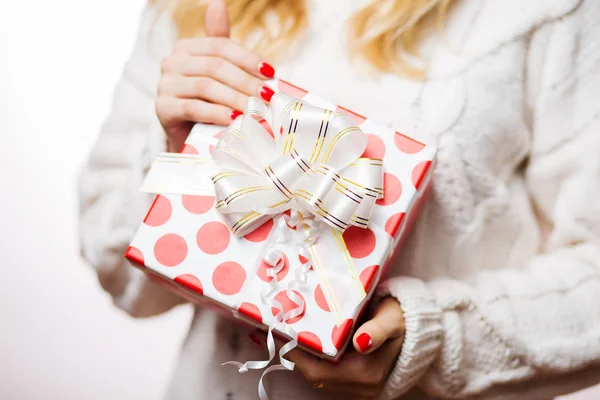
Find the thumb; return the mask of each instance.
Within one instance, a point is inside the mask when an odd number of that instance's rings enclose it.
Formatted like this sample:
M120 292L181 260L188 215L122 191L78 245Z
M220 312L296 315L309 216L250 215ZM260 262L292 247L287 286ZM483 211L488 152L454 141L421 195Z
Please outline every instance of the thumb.
M210 0L205 15L205 23L206 35L212 37L230 37L230 26L227 7L225 0Z
M405 324L403 312L399 302L394 297L387 297L376 307L372 318L361 326L354 335L353 342L356 351L362 354L367 354L373 352L388 340L402 338L405 331Z

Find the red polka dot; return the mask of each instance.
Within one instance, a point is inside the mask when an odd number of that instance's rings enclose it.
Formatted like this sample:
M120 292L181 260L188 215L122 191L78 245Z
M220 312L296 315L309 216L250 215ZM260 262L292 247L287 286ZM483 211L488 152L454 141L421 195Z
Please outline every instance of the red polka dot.
M406 214L402 212L393 215L387 220L385 225L385 229L388 234L393 237L396 233L405 215Z
M302 99L307 93L307 91L300 88L285 81L279 79L278 84L278 89L282 92L288 94L297 98Z
M302 255L298 254L300 255L298 255L300 263L303 264L305 264L303 263L310 261L307 258Z
M188 251L188 247L186 241L180 236L176 234L166 234L157 240L154 247L154 255L158 262L164 266L171 267L178 265L186 258Z
M260 265L258 269L257 274L262 281L268 282L272 281L272 277L267 276L267 270L269 267L267 263L263 260ZM284 263L283 267L277 275L277 280L280 281L284 279L287 274L289 270L289 261L286 255L283 253Z
M412 182L416 189L420 189L419 188L422 182L426 175L426 173L428 169L431 164L431 161L424 161L420 163L413 169L412 176Z
M298 307L298 305L289 298L285 290L283 290L277 294L273 299L280 302L282 306L285 314L289 311ZM304 301L303 309L301 314L295 317L289 319L285 321L288 324L292 324L299 321L305 313L306 309L306 302ZM273 317L277 314L279 310L272 306ZM301 294L294 290L293 292L304 300L304 298Z
M298 333L298 342L320 353L322 352L322 345L321 341L317 335L311 332L306 331L302 331Z
M265 240L268 236L274 224L272 218L262 225L255 230L244 236L245 239L254 242L261 242Z
M205 224L197 231L197 242L198 246L204 253L213 255L220 253L226 249L230 241L230 230L222 223L214 221Z
M425 146L424 144L417 141L411 138L397 132L396 131L394 140L397 147L403 152L408 154L412 154L417 153L422 150Z
M246 273L242 266L235 262L224 262L216 267L213 273L212 278L213 285L218 292L225 295L233 295L238 293L246 280Z
M352 111L340 106L338 106L336 110L337 111L342 111L348 113L354 120L357 125L361 125L366 119L366 118Z
M255 305L247 302L243 302L240 306L238 310L241 313L257 321L262 323L262 315L260 309Z
M185 209L189 212L193 214L201 214L205 213L210 210L213 206L215 201L215 196L183 195L182 196L182 203Z
M383 159L385 154L385 144L382 139L378 136L373 134L366 134L367 138L367 146L364 152L361 157L366 158L370 158Z
M271 137L274 138L274 134L271 128L268 123L265 119L261 119L259 122L260 124Z
M214 135L214 138L219 139L226 131L227 130L223 130ZM214 145L209 145L209 153L213 154L211 153L214 151L215 147Z
M384 175L384 197L375 202L379 205L386 206L394 203L400 198L402 191L402 187L401 183L398 178L394 175L386 172Z
M140 266L144 266L144 257L142 253L138 248L131 246L129 246L125 254L126 258L140 265Z
M186 154L199 154L198 150L193 146L189 144L184 144L182 149L181 152L181 153Z
M183 274L176 277L174 281L191 289L203 295L203 286L200 280L195 276L191 274Z
M143 222L147 225L155 227L165 224L171 216L172 212L172 207L170 201L165 197L161 195L157 195L146 217Z
M338 328L337 324L333 329L331 335L333 343L336 349L340 350L346 342L349 337L350 332L352 328L353 320L351 319L346 319Z
M366 292L369 293L371 290L376 277L379 266L377 265L373 265L364 269L359 275L360 280Z
M375 248L376 244L376 238L374 233L369 229L363 229L355 226L351 226L343 233L343 237L349 252L352 258L364 258L371 254Z
M321 309L325 311L330 312L330 309L326 298L320 284L318 284L315 289L314 294L315 300L317 304Z
M307 258L302 255L299 254L298 256L299 260L303 265L304 263L310 261ZM312 265L310 265L309 270L314 270Z

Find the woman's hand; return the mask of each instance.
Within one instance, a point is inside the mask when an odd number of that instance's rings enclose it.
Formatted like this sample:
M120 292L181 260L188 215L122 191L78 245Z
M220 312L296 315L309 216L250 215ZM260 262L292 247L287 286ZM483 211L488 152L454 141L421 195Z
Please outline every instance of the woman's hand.
M161 67L162 74L158 87L158 96L156 102L156 113L167 135L168 151L179 151L195 122L214 123L226 126L244 110L249 96L259 96L268 102L273 94L272 90L263 85L263 79L274 77L274 69L257 55L229 39L230 31L226 5L223 0L211 0L206 15L206 32L208 37L178 40L175 45L172 53L163 60Z
M326 361L321 360L300 350L290 352L288 358L297 364L295 368L311 383L318 389L327 391L347 394L347 399L367 399L377 396L398 358L404 340L405 326L403 313L399 303L395 298L387 297L376 308L371 319L363 324L354 335L353 343L356 351L349 350L343 357L338 365L334 365Z

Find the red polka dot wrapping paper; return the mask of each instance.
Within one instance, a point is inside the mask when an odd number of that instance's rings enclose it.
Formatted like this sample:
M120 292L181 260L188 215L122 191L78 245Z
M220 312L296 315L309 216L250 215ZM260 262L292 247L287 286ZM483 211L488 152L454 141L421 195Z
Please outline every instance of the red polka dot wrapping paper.
M125 255L137 267L163 279L168 287L185 291L186 297L217 306L226 312L266 329L277 311L263 304L260 295L270 280L260 259L264 244L274 226L271 220L244 238L235 238L215 208L213 196L158 194ZM300 347L312 353L331 360L338 360L349 341L356 321L364 309L384 271L403 241L423 202L435 161L435 149L342 107L336 106L316 96L279 79L267 82L274 90L288 93L317 106L342 110L349 113L367 136L368 143L363 157L383 158L385 167L384 182L384 197L377 201L368 230L352 226L344 232L343 236L367 296L358 308L343 317L341 323L334 316L326 300L317 274L309 270L307 284L293 290L306 301L302 314L285 322L298 332ZM196 124L181 152L209 156L225 128L221 126ZM277 275L282 290L275 296L286 312L296 305L285 294L286 285L295 278L293 271L301 266L302 260L293 244L275 244L284 254L284 266Z

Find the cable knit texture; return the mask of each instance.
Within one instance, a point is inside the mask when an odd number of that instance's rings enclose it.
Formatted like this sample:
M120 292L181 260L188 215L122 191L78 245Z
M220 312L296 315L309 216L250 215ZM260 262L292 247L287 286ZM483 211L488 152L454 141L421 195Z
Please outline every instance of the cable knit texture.
M381 392L381 398L433 398L548 399L600 381L600 166L600 3L596 0L499 1L489 0L455 2L443 41L433 35L422 44L429 71L426 80L414 82L392 74L378 75L367 73L347 58L344 27L349 16L366 1L310 0L309 28L290 59L277 64L278 75L331 100L439 147L439 157L431 193L418 221L378 291L398 298L406 316L406 337L401 354ZM135 316L151 316L165 311L182 301L127 264L122 255L152 199L138 190L154 156L164 149L165 138L153 108L162 57L168 54L176 35L172 22L149 7L143 15L138 40L115 93L113 108L80 178L82 255L97 269L101 285L114 297L115 304ZM243 327L198 308L166 397L170 399L256 399L257 373L238 376L235 369L217 366L221 362L233 359L262 359L264 350L255 348ZM274 373L266 383L272 399L336 399L328 392L315 390L294 373Z

